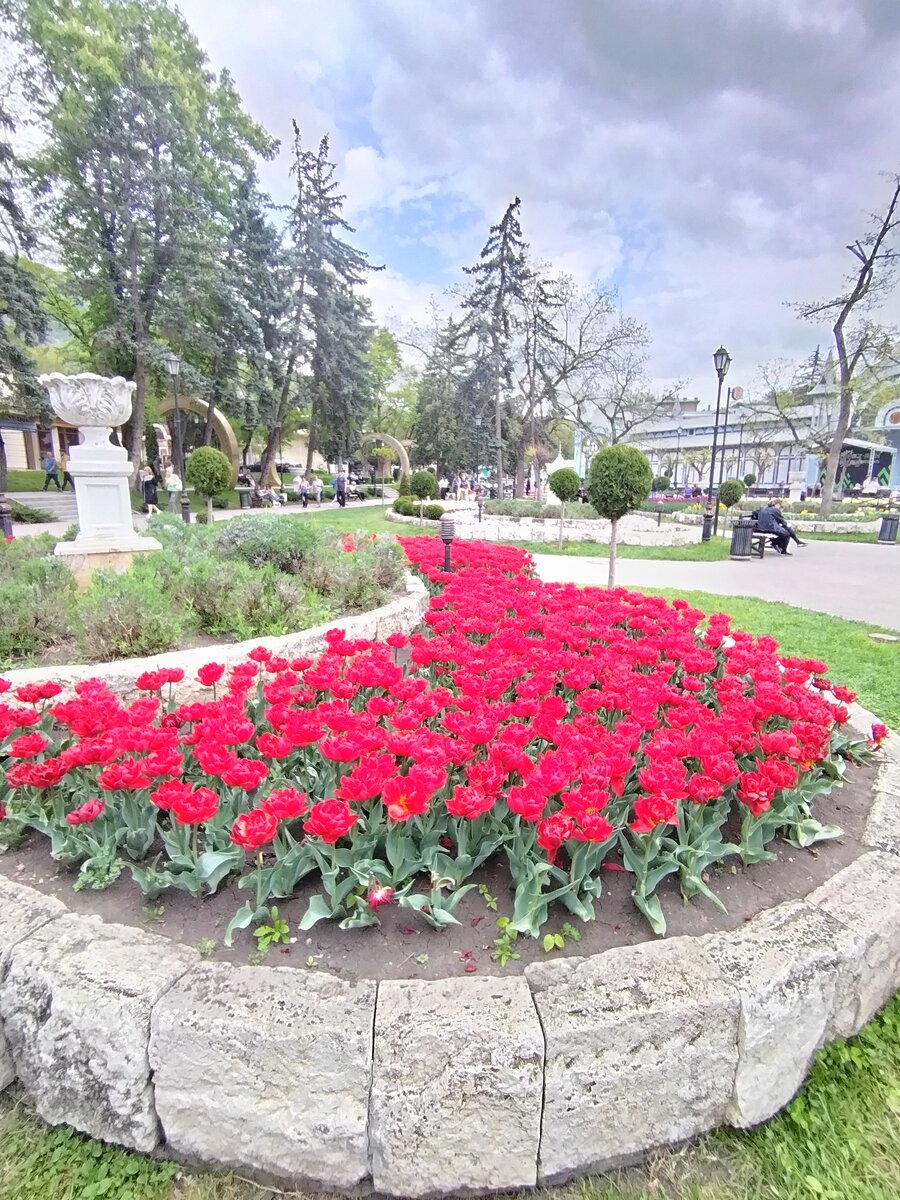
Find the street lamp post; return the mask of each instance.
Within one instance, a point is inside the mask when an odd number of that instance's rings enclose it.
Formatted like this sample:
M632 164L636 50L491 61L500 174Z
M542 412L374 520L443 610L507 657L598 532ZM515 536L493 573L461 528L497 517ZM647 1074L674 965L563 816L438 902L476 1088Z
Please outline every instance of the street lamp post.
M726 464L728 427L730 406L734 388L728 387L726 394L726 404L723 427L721 452L719 458L719 468L718 487L721 488Z
M673 473L673 486L677 491L678 483L678 470L680 455L680 445L683 432L682 428L679 426L676 431L677 437L677 443L675 463Z
M179 400L178 382L180 373L180 360L177 355L170 351L164 356L163 361L166 370L172 379L174 404L174 443L176 466L182 485L180 501L182 517L185 523L190 523L190 505L186 487L185 470L184 433Z
M744 432L746 421L742 419L739 425L739 436L738 457L737 474L738 478L742 478L741 468L742 464L743 440Z
M732 360L726 349L721 344L714 355L714 364L718 378L717 399L707 499L707 509L713 508L713 534L717 533L718 523L718 503L713 501L715 481L715 471L718 442L718 434L721 405L721 393L724 380ZM703 532L707 533L706 524ZM708 535L702 540L709 540Z

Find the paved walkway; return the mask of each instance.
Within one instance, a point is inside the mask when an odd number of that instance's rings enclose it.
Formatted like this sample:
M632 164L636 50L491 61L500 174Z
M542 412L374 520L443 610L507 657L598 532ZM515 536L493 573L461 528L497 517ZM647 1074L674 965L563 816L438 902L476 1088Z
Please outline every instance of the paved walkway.
M747 562L699 562L660 560L618 559L617 582L628 587L680 588L784 602L807 609L900 630L900 545L882 546L871 544L810 541L804 549L792 546L789 560L773 554ZM536 554L537 573L543 580L584 584L606 584L608 559Z

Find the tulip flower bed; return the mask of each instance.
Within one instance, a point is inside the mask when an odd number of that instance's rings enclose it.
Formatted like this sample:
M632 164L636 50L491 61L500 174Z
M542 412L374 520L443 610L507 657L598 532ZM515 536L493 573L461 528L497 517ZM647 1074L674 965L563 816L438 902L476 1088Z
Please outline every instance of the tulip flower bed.
M442 544L430 536L401 542L432 593L424 632L379 643L352 641L334 630L321 658L286 661L261 648L228 674L213 662L198 672L209 701L178 705L179 670L152 671L138 681L144 695L125 705L94 680L81 683L66 701L54 684L25 685L0 698L0 837L12 846L33 832L48 838L54 860L79 868L76 887L103 887L127 870L148 899L178 888L200 899L233 880L246 894L226 937L264 917L308 877L318 882L299 927L330 918L348 929L377 924L382 907L396 904L436 929L455 923L454 910L487 860L505 862L514 898L511 929L536 937L554 904L589 922L601 906L604 868L629 872L634 902L658 935L666 931L657 885L676 875L683 897L721 904L710 885L710 869L732 858L747 864L773 858L768 844L778 835L800 848L841 833L814 817L814 801L840 782L846 760L863 761L885 732L877 726L869 743L851 743L843 730L852 693L827 681L825 663L779 657L775 642L729 629L729 618L634 593L541 584L526 552L472 541L453 545L455 572L444 574Z

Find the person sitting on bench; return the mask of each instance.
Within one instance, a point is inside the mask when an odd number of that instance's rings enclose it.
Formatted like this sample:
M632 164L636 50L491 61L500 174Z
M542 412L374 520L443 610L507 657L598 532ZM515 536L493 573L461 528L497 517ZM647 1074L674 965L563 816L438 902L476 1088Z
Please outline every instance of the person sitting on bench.
M795 533L786 523L780 509L780 501L773 499L770 503L764 506L753 515L756 521L758 532L774 535L774 542L776 550L784 556L790 556L787 547L792 538L800 546L806 545L798 539Z

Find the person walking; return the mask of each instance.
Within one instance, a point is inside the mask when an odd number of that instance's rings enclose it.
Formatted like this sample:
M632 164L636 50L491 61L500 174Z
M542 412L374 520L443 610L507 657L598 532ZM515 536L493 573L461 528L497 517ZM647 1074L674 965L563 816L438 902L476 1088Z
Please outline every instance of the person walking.
M52 452L48 451L43 458L41 465L45 473L45 479L42 491L46 492L51 482L55 484L57 491L61 491L58 473L58 463L56 458Z
M164 476L163 485L168 495L168 511L174 514L177 510L177 499L183 488L182 480L175 470L173 466L169 466L166 470Z
M60 490L65 492L67 484L71 486L74 493L74 481L68 470L69 460L68 452L64 450L59 456L58 465L59 470L62 474L62 484Z
M307 509L308 507L310 484L305 476L300 479L299 488L299 492L302 508Z
M323 482L317 474L313 480L312 486L315 499L318 506L321 507L324 488Z
M342 508L346 506L347 494L347 483L345 475L341 471L338 475L335 482L335 496L340 507Z
M141 484L143 499L149 515L159 514L158 499L158 483L154 472L150 466L146 465L141 469Z

